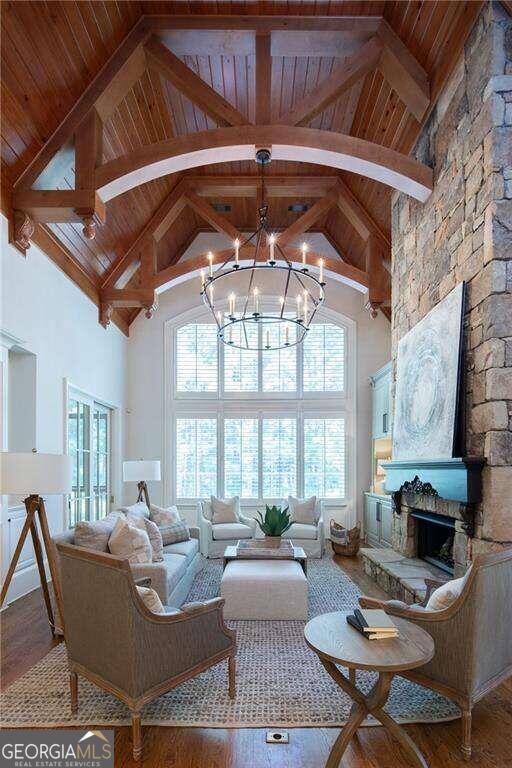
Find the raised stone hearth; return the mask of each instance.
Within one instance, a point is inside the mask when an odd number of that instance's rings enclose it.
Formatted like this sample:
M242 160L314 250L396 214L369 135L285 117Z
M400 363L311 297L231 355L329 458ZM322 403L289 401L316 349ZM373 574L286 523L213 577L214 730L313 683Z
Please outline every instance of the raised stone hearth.
M409 604L422 602L425 596L426 590L425 579L434 579L445 582L451 577L444 571L415 557L407 557L391 548L362 548L360 551L365 571L372 579L394 599L398 599Z

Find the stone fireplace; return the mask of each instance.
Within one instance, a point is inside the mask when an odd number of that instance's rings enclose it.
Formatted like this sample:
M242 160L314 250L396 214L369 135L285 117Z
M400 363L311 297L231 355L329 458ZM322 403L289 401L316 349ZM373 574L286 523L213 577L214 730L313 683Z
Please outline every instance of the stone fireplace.
M434 496L414 494L405 494L402 498L400 515L395 511L393 526L393 549L408 558L418 558L433 566L446 572L450 577L462 575L465 571L470 549L466 506L458 502L444 500ZM451 545L447 544L451 539Z

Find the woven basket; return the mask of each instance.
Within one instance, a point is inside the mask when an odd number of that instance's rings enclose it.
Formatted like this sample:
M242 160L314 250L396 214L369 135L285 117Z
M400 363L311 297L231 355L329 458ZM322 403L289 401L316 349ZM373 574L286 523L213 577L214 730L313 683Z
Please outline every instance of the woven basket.
M356 556L359 550L360 544L360 523L350 530L343 527L343 526L331 519L330 524L330 536L333 549L335 553L344 556Z

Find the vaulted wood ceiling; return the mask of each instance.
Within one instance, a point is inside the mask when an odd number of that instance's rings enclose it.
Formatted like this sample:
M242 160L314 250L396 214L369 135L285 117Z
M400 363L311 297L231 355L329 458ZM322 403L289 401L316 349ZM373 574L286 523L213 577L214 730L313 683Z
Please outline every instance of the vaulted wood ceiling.
M270 123L295 122L310 127L350 135L408 154L430 109L408 95L385 66L362 66L357 54L369 61L372 33L361 24L347 31L334 26L339 17L383 17L429 78L431 105L451 71L481 4L470 2L315 2L5 2L1 3L2 37L2 119L1 123L2 209L11 217L11 189L142 15L172 14L190 17L190 28L159 31L160 41L250 123L257 121L256 55L251 22L241 30L222 17L258 16L271 32ZM145 182L108 202L106 224L97 227L95 239L86 238L81 222L39 223L32 238L97 302L101 286L137 240L142 231L181 179L189 177L196 191L211 203L231 206L223 215L239 231L254 225L255 199L253 193L243 197L218 187L196 189L201 179L212 185L212 177L256 176L257 170L253 162L243 161L207 166ZM165 75L150 51L141 65L133 84L104 123L100 164L110 161L143 146L217 127L220 123L197 104L202 101L192 87L194 102ZM297 162L273 161L268 176L338 177L368 214L384 240L389 239L391 189L367 177L322 166ZM360 229L340 206L330 206L311 228L322 231L347 263L364 271L368 258ZM213 227L192 205L185 206L159 241L157 271L175 264L198 232ZM322 196L296 184L285 197L271 197L270 225L285 229L301 216L290 205L312 206ZM75 159L72 144L63 148L33 187L69 190L75 187ZM138 308L118 308L115 319L126 332ZM333 99L332 80L349 76L353 66L355 75ZM310 109L323 88L331 91L326 107ZM218 24L210 23L200 28L205 15L218 16ZM333 16L332 30L329 23L315 24L326 16ZM134 275L131 285L141 282Z

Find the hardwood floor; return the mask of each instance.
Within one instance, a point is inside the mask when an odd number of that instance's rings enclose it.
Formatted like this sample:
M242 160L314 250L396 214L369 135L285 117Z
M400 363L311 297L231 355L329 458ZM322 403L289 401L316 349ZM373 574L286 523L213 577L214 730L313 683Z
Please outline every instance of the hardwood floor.
M339 729L290 729L290 745L266 745L264 729L217 729L145 727L143 731L143 759L138 765L142 768L259 768L322 768ZM505 768L512 765L512 682L508 681L475 706L473 721L473 758L469 764L460 755L460 722L407 726L407 730L425 756L430 768L462 768L469 765L475 768ZM41 592L37 590L8 607L1 615L1 687L5 688L26 671L55 645L48 627ZM341 764L342 768L408 768L407 757L381 727L361 728L347 750ZM377 596L385 595L363 572L359 560L337 558L338 562L365 594ZM118 726L115 730L116 768L131 768L137 765L132 759L130 728Z

